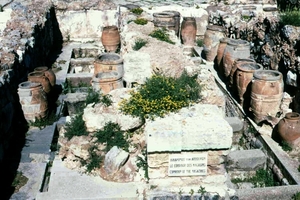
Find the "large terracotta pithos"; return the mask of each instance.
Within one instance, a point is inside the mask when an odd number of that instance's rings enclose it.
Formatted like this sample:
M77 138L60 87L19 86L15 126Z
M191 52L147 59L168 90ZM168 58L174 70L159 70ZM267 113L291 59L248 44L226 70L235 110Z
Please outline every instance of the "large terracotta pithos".
M196 40L196 36L197 28L196 21L194 17L183 17L183 20L181 24L181 37L182 43L186 46L195 46Z
M102 44L107 52L116 52L120 44L120 34L118 29L117 26L107 26L103 28L101 39Z
M163 11L165 12L161 12L153 13L153 21L155 28L166 28L166 29L175 31L175 35L176 33L176 20L175 15L177 15L173 12L167 11L168 12Z
M121 78L124 74L123 60L119 54L113 53L104 53L97 56L94 62L94 76L95 76L99 73L115 71L117 71Z
M56 82L56 76L54 72L53 72L51 68L49 68L46 66L39 66L41 67L37 67L33 70L36 72L43 72L46 77L48 78L51 85L51 86L55 86Z
M250 109L253 114L253 118L256 123L258 123L264 120L266 116L276 117L276 115L279 111L283 95L283 90L284 86L282 74L280 72L273 70L261 70L259 71L254 71L251 89L251 96Z
M123 79L121 75L116 71L113 71L109 72L101 72L93 76L92 81L91 81L93 89L96 91L100 91L104 94L108 94L111 91L115 89L122 88L124 87L123 83Z
M250 56L250 44L248 41L237 39L232 39L228 41L226 47L224 51L223 58L223 66L224 74L225 78L228 78L232 69L233 64L236 59L239 58L249 58Z
M250 59L245 59L245 62L237 62L236 67L237 65L237 70L235 75L237 92L239 98L239 102L241 106L245 108L249 108L250 104L250 98L251 88L253 77L254 72L258 70L263 70L263 69L262 65L255 62L254 60Z
M219 43L217 51L216 59L217 63L216 63L217 65L219 74L222 75L224 74L223 69L223 57L224 51L227 45L227 42L231 39L227 37L223 38L222 37L219 41Z
M277 132L279 136L282 140L286 142L293 147L295 147L299 145L300 139L299 140L300 134L300 114L296 112L289 112L291 113L286 113L285 117L281 119L277 125Z
M25 119L28 121L35 121L35 119L44 118L47 116L48 112L48 103L46 94L42 88L42 86L40 83L36 83L28 81L19 84L18 89L18 93L19 99L24 115Z
M47 94L51 92L52 88L52 87L49 80L45 75L44 72L38 72L34 71L28 74L28 81L35 82L35 83L39 83L41 84L43 89Z
M205 56L205 60L211 62L213 62L215 59L216 58L220 42L221 39L226 37L224 30L225 29L221 26L214 25L210 25L206 27L208 28L207 29L204 35L203 45L203 49ZM221 48L220 51L222 51ZM220 61L220 58L219 59Z

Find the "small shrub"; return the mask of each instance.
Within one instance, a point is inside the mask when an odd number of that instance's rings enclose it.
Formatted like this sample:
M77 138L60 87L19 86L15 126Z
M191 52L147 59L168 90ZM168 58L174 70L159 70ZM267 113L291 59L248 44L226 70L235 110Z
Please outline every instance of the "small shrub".
M160 28L158 29L157 29L153 31L148 35L152 37L153 37L161 41L167 42L171 44L175 44L175 42L171 41L169 37L169 33L168 35L167 30L166 28Z
M134 8L129 11L137 15L142 15L140 14L144 11L143 10L142 8Z
M300 11L298 10L290 10L292 11L288 11L280 13L279 18L279 22L283 25L287 25L300 26Z
M199 190L198 188L198 194L199 192L202 196L205 195L206 191L207 192L205 188L205 187L200 186Z
M198 47L202 47L203 45L203 40L202 39L198 39L197 38L196 43Z
M162 117L169 112L174 112L178 110L183 107L187 106L191 103L193 103L200 99L200 95L201 87L196 79L197 75L190 76L185 72L178 78L168 77L161 75L155 75L145 81L145 84L138 88L136 92L132 91L131 93L131 97L120 102L120 109L123 113L137 117L145 118L149 118L153 119L154 117L158 116Z
M100 94L91 88L88 88L88 92L85 103L86 103L86 105L93 103L96 104L100 102Z
M292 200L300 200L300 192L298 192L294 195L293 196Z
M70 140L71 138L75 136L79 136L88 135L88 133L85 126L85 123L82 118L83 114L84 113L82 113L75 115L71 120L71 121L65 124L65 127L66 131L64 135Z
M112 103L111 96L112 95L107 94L102 96L101 95L100 102L101 103L105 106L107 107L111 106L113 102Z
M95 134L96 139L97 137L97 142L106 144L106 151L108 151L114 146L116 146L122 149L127 150L129 146L129 145L128 141L124 138L124 131L122 131L118 123L109 122L108 123L107 122L102 130L98 130Z
M101 164L103 161L103 157L97 154L98 149L97 148L95 145L92 145L88 150L89 154L89 158L86 160L81 159L81 165L86 167L86 171L87 173L91 173L94 169L99 169Z
M135 45L134 43L133 50L135 50L136 51L140 49L147 44L147 41L143 39L139 38L135 40Z
M143 18L136 18L138 19L134 20L135 23L139 25L144 25L148 23L148 20Z
M286 141L282 141L281 144L282 149L285 151L292 151L293 149Z

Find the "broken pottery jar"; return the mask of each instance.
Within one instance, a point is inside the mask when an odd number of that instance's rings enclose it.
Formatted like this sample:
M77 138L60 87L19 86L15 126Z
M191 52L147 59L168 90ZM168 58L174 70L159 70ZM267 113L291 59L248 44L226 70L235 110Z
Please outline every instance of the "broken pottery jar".
M48 112L48 103L46 94L42 88L42 85L39 83L35 83L30 81L26 81L19 84L18 89L18 93L19 99L23 112L24 116L27 121L35 121L36 118L44 118L47 116Z
M251 110L253 114L253 118L256 123L259 123L266 119L267 115L268 116L276 117L276 115L279 111L283 95L283 90L284 86L282 73L274 70L262 70L258 71L254 71L251 89L250 112Z
M46 66L39 66L41 67L37 67L33 70L36 72L40 72L44 73L44 75L48 78L51 85L51 86L55 86L56 82L56 76L54 72L53 72L51 68L49 68Z
M204 35L203 45L203 49L205 56L205 60L209 62L213 62L215 59L216 58L220 42L221 39L226 37L225 35L224 28L221 26L214 25L210 25L206 27L208 28L207 29ZM221 52L221 49L220 50Z
M119 47L120 43L120 34L118 29L117 26L107 26L103 28L101 39L102 44L107 52L116 52Z
M285 117L281 119L277 125L277 132L282 140L288 143L291 147L297 147L300 141L300 114L296 112L289 112L291 113L286 113Z

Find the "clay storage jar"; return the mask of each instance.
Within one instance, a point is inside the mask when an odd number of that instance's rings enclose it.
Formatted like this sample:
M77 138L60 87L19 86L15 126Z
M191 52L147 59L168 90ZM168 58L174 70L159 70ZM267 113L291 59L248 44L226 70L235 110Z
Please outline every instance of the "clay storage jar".
M222 26L212 25L208 25L204 35L203 45L203 49L205 57L204 59L209 62L213 62L215 59L216 58L220 42L221 39L226 37L225 34L224 29ZM221 49L220 50L221 52Z
M120 75L120 77L124 75L123 59L122 59L120 55L115 53L103 53L96 57L95 61L94 62L94 76L95 76L99 73L101 73L115 71Z
M39 83L41 84L44 91L48 94L51 92L52 88L52 87L49 80L45 75L43 72L38 72L34 71L28 74L28 81L35 82L35 83Z
M111 71L113 72L101 72L96 75L92 78L92 86L95 91L100 91L100 89L103 94L107 94L111 91L115 89L122 88L124 87L123 83L123 79L121 75L116 71Z
M254 72L253 77L251 89L250 112L251 110L253 114L253 118L256 123L262 122L267 115L275 117L279 110L281 102L283 95L283 90L284 86L282 74L280 72L273 70L260 70Z
M253 75L255 71L263 70L263 69L262 65L255 62L254 60L250 59L242 59L240 60L245 60L245 62L238 62L236 63L237 67L237 70L235 76L236 81L235 81L240 105L248 110L250 106L250 101L251 85L253 79Z
M173 30L175 33L176 35L176 24L175 13L171 12L156 12L158 13L153 13L153 21L155 28L165 28L169 30Z
M47 116L48 112L48 103L47 99L46 94L42 88L42 85L39 83L35 83L28 81L19 84L18 89L18 93L19 99L24 115L25 119L28 121L35 121L35 119L44 118Z
M289 112L291 113L286 113L285 117L281 119L277 125L277 133L282 140L288 143L291 147L297 147L300 141L299 136L300 138L300 114L296 112Z
M54 72L53 72L51 68L49 68L46 66L40 66L42 67L37 67L33 70L36 72L40 72L44 73L44 75L48 78L51 85L51 86L55 86L56 82L56 76Z
M249 58L250 56L250 43L244 40L236 39L230 39L227 43L226 47L224 51L223 58L223 69L225 78L228 78L229 74L230 75L234 61L238 58Z
M236 72L238 66L243 63L256 63L255 60L248 58L236 58L238 59L234 60L230 73L228 77L228 86L231 87L235 84L236 84L235 80Z
M181 24L181 36L182 44L184 44L186 46L195 46L196 38L197 27L195 18L193 17L183 17L183 20Z
M181 15L180 12L171 10L162 11L165 13L170 13L174 14L175 25L174 29L176 37L177 36L179 36L180 24Z
M216 62L219 74L222 75L224 74L223 69L223 61L222 61L225 48L226 48L227 44L230 39L231 38L226 37L225 38L221 38L219 41L218 50L217 48Z
M116 52L120 44L120 36L119 31L117 27L118 26L107 26L103 28L101 39L102 44L107 52Z

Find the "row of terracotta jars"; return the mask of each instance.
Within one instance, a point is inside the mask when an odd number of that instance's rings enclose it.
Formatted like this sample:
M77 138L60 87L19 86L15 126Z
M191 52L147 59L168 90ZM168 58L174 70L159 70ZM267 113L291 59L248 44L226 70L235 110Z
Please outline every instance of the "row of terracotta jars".
M224 38L219 39L219 43L217 51L212 42L207 42L206 45L210 44L212 48L204 48L207 56L211 61L215 61L220 76L222 77L231 93L236 97L238 101L245 111L249 110L252 112L254 121L257 123L261 122L268 115L275 117L279 110L279 108L283 94L283 80L282 75L280 72L272 70L263 70L263 67L250 58L250 45L248 41L232 39L224 37Z
M113 53L103 53L96 57L95 61L94 62L94 74L91 80L91 84L94 90L97 91L101 90L102 93L105 94L109 93L112 90L120 88L123 88L123 77L124 73L123 60L119 54Z

